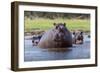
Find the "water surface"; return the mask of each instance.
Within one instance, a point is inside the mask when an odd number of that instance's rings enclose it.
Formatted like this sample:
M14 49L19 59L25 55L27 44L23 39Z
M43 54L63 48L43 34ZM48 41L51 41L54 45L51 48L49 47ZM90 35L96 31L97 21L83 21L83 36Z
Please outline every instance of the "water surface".
M86 37L88 36L86 34L84 37L84 44L80 45L73 45L73 47L67 48L55 48L49 49L51 48L47 49L39 48L37 46L33 46L32 41L31 36L25 36L24 45L25 45L24 48L25 46L24 53L24 61L39 61L54 60L62 60L77 59L85 59L90 58L90 38Z

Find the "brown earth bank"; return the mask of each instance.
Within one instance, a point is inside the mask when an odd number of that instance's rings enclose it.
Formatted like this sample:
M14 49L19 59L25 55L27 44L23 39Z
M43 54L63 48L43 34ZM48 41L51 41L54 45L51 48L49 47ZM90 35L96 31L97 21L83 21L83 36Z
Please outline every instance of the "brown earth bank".
M46 31L42 30L34 30L30 32L24 32L24 35L27 36L37 35L41 35ZM90 31L83 31L85 35L86 34L89 35L90 33ZM70 31L71 33L76 30L71 30L73 31ZM81 29L80 31L82 31Z

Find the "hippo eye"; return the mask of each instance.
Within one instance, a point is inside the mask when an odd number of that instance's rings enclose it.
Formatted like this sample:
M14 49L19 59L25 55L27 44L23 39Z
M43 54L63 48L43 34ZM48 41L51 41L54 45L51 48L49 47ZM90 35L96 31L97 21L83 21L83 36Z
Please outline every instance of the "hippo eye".
M58 29L58 26L54 27L57 29Z

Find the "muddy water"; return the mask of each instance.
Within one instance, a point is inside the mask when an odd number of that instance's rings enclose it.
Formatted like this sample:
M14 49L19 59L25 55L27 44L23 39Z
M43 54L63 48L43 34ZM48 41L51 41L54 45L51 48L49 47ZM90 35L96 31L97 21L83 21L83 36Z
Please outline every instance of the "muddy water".
M24 54L24 61L38 61L53 60L65 60L70 59L68 60L73 59L85 59L90 58L90 38L87 37L87 35L83 36L85 37L84 40L84 44L80 45L73 45L73 47L67 48L55 48L49 49L51 48L47 49L39 48L37 46L33 46L32 44L32 40L31 39L30 40L31 36L25 36L25 42L24 40L25 45Z

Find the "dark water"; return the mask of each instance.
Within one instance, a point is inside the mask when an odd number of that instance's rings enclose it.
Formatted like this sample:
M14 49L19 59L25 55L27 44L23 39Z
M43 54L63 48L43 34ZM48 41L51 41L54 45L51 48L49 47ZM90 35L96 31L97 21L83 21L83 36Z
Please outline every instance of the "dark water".
M32 37L30 36L26 36L25 39L25 47L24 52L25 50L24 55L24 61L37 61L52 60L60 60L75 59L85 59L90 58L90 38L87 37L87 35L83 36L85 37L84 40L84 44L80 45L73 45L73 47L67 48L55 48L49 49L51 48L47 49L39 48L37 46L33 46L32 44L32 40L28 38Z

